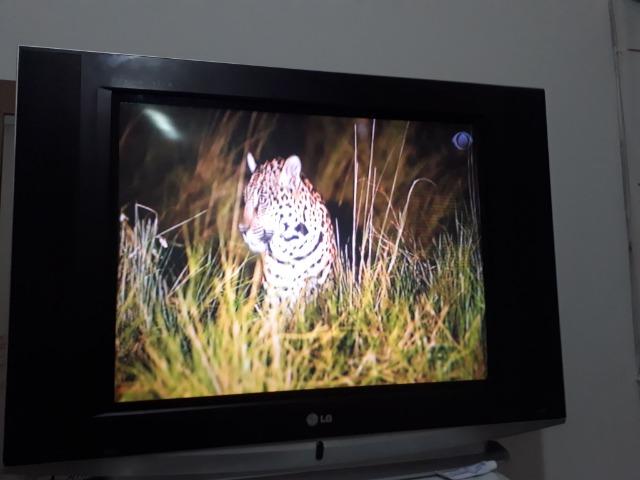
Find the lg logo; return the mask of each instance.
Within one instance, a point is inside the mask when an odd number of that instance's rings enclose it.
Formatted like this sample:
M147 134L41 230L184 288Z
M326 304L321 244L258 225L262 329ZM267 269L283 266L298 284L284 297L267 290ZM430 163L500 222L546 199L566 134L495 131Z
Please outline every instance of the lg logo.
M323 414L319 415L313 412L308 414L306 418L306 422L308 426L313 427L319 424L329 424L333 422L332 414Z

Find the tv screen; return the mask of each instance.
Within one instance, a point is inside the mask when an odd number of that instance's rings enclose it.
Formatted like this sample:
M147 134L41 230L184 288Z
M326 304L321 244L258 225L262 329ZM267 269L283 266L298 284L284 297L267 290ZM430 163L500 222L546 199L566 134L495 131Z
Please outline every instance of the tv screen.
M472 124L343 117L226 109L208 106L124 101L118 104L117 162L120 230L116 326L115 398L118 402L325 388L481 380L487 376L484 318L484 293Z
M537 89L233 65L127 55L21 47L19 61L15 170L6 167L2 183L12 190L13 212L11 252L10 308L4 463L13 466L84 459L94 475L196 473L267 474L425 459L429 449L457 447L562 422L565 415L556 285L544 91ZM167 454L133 462L131 455Z

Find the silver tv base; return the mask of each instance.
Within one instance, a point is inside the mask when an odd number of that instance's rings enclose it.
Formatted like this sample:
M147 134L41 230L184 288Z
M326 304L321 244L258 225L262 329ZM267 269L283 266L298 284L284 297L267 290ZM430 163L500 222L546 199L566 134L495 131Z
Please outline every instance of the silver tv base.
M315 469L287 473L283 472L265 472L255 475L204 474L135 476L125 477L129 480L136 478L147 480L220 480L225 479L302 480L414 480L430 477L438 472L476 463L485 460L505 461L509 458L507 450L497 442L491 441L484 444L470 445L456 450L438 452L444 457L436 458L425 458L421 460L416 459L402 462L364 465L338 468L323 468L319 465Z
M560 419L449 428L445 429L322 439L306 441L223 448L204 450L44 464L9 468L5 472L40 476L59 475L118 477L157 479L205 480L271 478L290 480L301 478L313 480L330 479L368 479L405 480L423 477L436 472L472 464L484 460L507 460L509 454L499 443L489 440L562 423Z

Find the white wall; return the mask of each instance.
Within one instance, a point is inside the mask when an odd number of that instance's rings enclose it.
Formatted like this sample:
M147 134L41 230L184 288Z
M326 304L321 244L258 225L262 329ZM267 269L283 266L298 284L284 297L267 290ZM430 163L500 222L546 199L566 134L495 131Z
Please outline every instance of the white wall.
M628 212L628 222L631 244L632 286L636 327L636 357L640 366L640 138L637 134L640 129L640 27L640 1L615 0L616 21L613 28L616 34L617 69L619 73L620 85L620 97L623 108L619 109L624 114L620 116L620 123L625 133L622 153L626 190L626 204ZM640 371L638 378L640 382Z
M617 128L615 85L607 4L605 0L467 0L365 1L329 0L310 2L292 0L252 1L69 1L0 0L0 78L15 79L16 44L24 44L213 60L264 65L538 87L546 88L559 289L568 413L567 425L509 440L514 458L507 470L514 479L638 478L640 466L640 396L635 380L629 273ZM520 165L520 174L526 175L527 165Z

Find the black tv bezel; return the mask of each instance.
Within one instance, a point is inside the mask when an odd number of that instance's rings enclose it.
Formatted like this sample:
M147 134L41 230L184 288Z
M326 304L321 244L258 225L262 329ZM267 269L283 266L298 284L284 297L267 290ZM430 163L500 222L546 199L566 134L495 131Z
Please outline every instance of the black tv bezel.
M399 431L554 419L561 421L565 416L556 286L544 90L295 70L134 56L21 47L19 61L16 155L8 369L4 461L8 465ZM475 132L481 212L481 229L487 309L488 378L478 381L333 389L113 404L113 362L118 229L117 172L112 149L115 128L114 105L123 98L174 99L184 103L206 101L235 108L321 114L472 123ZM309 412L330 413L334 422L310 427L304 422Z

